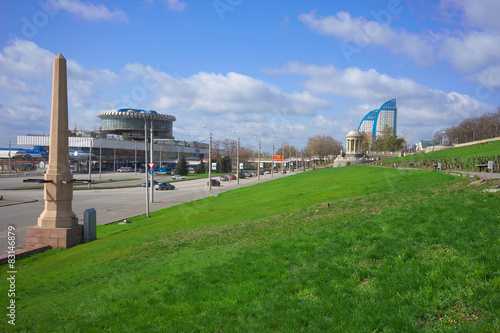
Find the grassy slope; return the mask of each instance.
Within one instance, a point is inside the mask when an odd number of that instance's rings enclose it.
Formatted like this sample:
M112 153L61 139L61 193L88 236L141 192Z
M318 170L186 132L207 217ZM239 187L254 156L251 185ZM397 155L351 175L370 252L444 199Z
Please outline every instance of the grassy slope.
M404 157L387 160L383 161L415 161L427 159L432 159L436 160L446 158L453 158L458 156L462 159L468 159L469 157L484 156L495 156L500 154L500 141L494 141L492 142L463 147L457 148L453 148L445 150L433 152L426 153L417 155L405 156Z
M17 330L45 332L90 331L280 331L310 330L315 331L496 331L500 330L500 301L499 244L500 197L467 186L464 180L436 172L399 170L363 167L349 167L310 172L231 192L153 213L150 219L138 217L128 226L111 225L98 228L98 241L66 250L55 250L18 262L17 301ZM0 323L0 332L10 328L3 319ZM0 283L1 290L7 290L4 278Z

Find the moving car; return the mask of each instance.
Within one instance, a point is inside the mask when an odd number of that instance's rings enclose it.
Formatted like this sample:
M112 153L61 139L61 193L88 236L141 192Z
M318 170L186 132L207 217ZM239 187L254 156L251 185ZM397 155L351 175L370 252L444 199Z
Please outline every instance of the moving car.
M153 182L153 186L154 185L158 184L158 181L154 180ZM143 184L142 182L142 187L146 187L146 182L144 182ZM151 182L148 180L148 187L150 187Z
M163 183L159 183L154 186L155 190L174 190L175 188L175 186L167 182Z
M185 178L187 177L178 175L174 175L173 174L172 179L176 180L183 179L187 179Z
M131 172L134 170L130 167L122 167L117 170L119 172Z
M233 174L229 174L227 177L231 180L235 180L238 178Z
M228 181L230 180L228 176L224 175L221 175L219 179L219 181Z
M211 186L219 186L221 185L219 181L215 179L211 179ZM207 187L209 184L209 182L207 182Z

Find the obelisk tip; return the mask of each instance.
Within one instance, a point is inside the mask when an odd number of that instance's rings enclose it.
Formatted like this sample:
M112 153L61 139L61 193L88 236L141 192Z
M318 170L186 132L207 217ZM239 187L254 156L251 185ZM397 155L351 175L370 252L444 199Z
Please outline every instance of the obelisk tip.
M65 59L60 52L56 57L55 59Z

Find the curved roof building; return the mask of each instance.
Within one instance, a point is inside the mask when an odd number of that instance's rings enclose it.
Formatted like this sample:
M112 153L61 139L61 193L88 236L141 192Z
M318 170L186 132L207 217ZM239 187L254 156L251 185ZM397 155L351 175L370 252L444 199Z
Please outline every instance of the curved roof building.
M152 120L153 134L154 138L159 139L173 139L173 123L176 119L176 117L171 115L160 114L153 110L131 109L120 109L117 111L104 111L99 113L98 116L101 120L101 124L100 131L110 134L122 135L124 140L144 140L144 126L146 120L148 129L150 128Z
M396 135L397 129L397 112L396 99L391 99L383 104L380 108L369 112L363 119L358 127L358 131L372 134L374 138L381 134L383 129L387 126L392 129L394 135Z

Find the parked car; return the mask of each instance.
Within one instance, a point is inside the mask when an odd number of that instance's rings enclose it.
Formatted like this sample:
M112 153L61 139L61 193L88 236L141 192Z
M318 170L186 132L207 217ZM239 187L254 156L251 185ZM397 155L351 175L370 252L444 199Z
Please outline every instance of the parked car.
M258 176L257 172L253 172L251 173L253 177L257 177Z
M130 167L122 167L117 170L119 172L131 172L134 170Z
M171 177L173 178L171 179L177 180L182 179L186 179L186 178L185 176L175 175Z
M265 173L266 174L271 174L271 171L270 170L266 170Z
M145 169L144 168L140 168L136 170L140 173L145 173Z
M154 186L155 190L174 190L175 188L175 186L167 182L163 182L165 183L159 183Z
M226 176L231 180L236 180L237 178L234 174L230 174Z
M158 183L158 181L154 180L153 181L153 185L159 184ZM146 187L146 182L145 181L143 184L142 182L142 187ZM148 183L148 187L149 187L151 183L149 180L147 183Z
M219 179L219 181L228 181L230 180L228 176L224 175L221 175Z
M211 186L219 186L221 185L219 181L215 179L211 179ZM207 187L209 184L209 182L207 182Z
M245 177L249 178L254 176L252 174L251 172L247 172L243 174L245 174Z
M245 173L239 173L239 178L241 179L245 179L246 178Z

